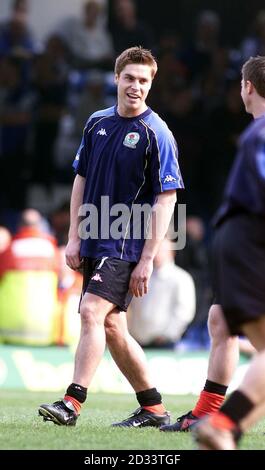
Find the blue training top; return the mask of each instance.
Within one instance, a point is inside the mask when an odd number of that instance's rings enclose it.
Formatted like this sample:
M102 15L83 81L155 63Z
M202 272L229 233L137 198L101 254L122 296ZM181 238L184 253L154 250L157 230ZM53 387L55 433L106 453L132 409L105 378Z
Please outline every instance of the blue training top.
M265 114L251 122L251 123L243 133L240 139L238 153L229 176L224 195L223 202L214 220L216 226L226 218L238 212L247 212L265 217Z
M86 215L86 225L90 232L89 236L82 235L80 255L95 258L106 256L118 258L132 262L138 262L144 245L146 228L143 223L144 215L134 211L136 205L141 208L145 204L154 205L156 195L165 191L184 187L178 164L178 158L177 145L171 132L164 121L149 108L143 113L136 117L128 118L120 117L116 106L94 113L89 119L84 130L82 141L73 164L76 173L86 178L83 203L93 204L96 210L90 208ZM120 209L114 204L124 204L124 210ZM118 226L120 231L119 238L116 234Z

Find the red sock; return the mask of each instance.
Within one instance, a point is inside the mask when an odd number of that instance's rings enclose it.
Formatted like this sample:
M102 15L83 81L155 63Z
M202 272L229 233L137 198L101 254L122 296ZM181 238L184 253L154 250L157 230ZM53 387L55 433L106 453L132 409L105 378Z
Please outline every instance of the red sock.
M163 403L151 406L143 406L144 409L150 411L152 413L160 414L164 414L166 411L166 410L163 404L161 404Z
M218 411L219 412L214 413L210 418L210 421L211 423L215 428L228 430L230 431L236 428L236 423L229 417L223 413Z
M65 395L64 398L64 400L69 401L71 402L74 408L76 413L79 414L80 414L81 407L81 403L79 401L72 397L68 395Z
M221 406L224 402L225 396L214 393L208 392L203 390L200 394L200 396L196 404L194 410L193 408L192 413L194 416L199 418L205 415L218 411Z

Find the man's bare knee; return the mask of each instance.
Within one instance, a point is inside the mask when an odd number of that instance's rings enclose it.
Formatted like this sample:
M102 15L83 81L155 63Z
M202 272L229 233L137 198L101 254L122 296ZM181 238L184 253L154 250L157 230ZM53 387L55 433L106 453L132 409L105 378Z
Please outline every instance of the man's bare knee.
M99 326L103 326L104 322L104 315L103 315L91 306L86 304L81 304L80 311L81 321L82 327L89 329Z
M107 340L109 336L110 339L111 337L116 335L117 333L118 328L116 323L113 319L112 316L107 316L105 320L104 326L105 328L106 336Z
M218 342L227 340L231 337L225 320L223 314L222 309L220 305L216 304L212 305L209 312L208 321L208 328L211 341L218 341Z
M119 313L117 312L109 315L105 318L105 322L104 324L106 336L106 340L108 344L116 343L122 336L123 338L126 331L124 324L124 323L121 318Z

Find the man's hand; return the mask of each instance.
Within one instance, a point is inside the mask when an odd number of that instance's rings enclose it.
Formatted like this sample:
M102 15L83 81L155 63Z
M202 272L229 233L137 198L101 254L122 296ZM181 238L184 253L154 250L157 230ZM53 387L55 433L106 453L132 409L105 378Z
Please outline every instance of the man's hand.
M69 240L65 251L66 263L71 269L76 270L80 267L81 262L80 255L80 246L81 242L79 238L75 240Z
M147 293L149 280L151 276L153 269L153 260L148 260L140 259L140 261L132 272L129 287L131 293L137 297L140 297Z

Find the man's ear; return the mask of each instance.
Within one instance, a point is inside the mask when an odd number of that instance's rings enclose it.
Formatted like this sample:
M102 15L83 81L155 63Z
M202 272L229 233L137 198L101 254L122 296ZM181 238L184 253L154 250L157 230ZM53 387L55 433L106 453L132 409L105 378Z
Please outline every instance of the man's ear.
M247 80L246 82L246 86L247 92L248 94L252 94L254 90L254 87L251 81Z
M118 84L119 76L118 74L115 74L114 81L115 84L117 85Z

